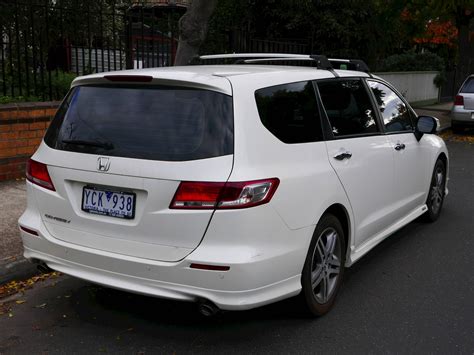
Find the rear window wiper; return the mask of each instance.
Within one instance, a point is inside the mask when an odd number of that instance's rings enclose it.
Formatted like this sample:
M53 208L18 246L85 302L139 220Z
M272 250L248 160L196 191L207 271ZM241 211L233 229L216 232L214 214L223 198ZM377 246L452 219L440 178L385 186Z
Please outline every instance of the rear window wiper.
M109 142L91 141L86 140L70 139L64 139L63 138L62 143L74 145L80 145L97 147L102 148L108 150L114 149L114 147L113 143Z

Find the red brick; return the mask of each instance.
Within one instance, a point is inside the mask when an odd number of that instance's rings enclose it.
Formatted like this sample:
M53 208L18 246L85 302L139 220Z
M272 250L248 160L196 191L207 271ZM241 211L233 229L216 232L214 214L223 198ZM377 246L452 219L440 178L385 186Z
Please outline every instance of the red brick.
M43 137L45 134L45 130L37 130L36 132L35 130L36 137L39 138L43 138Z
M15 119L19 117L20 116L19 111L15 110L8 110L4 111L0 111L0 119Z
M25 131L29 129L29 125L26 123L22 123L24 124L13 124L12 126L12 130L15 131Z
M16 155L17 155L17 149L15 148L9 148L5 149L0 149L0 158L13 157Z
M8 141L0 141L0 149L7 149L19 147L23 147L28 146L28 140L12 140Z
M34 118L43 117L47 116L46 110L44 109L33 109L35 110L31 110L27 111L27 116L30 118Z
M29 139L28 141L28 145L31 146L37 147L41 142L43 140L39 138L32 138L34 139Z
M35 132L37 131L21 131L23 132L19 132L19 138L34 138L36 137L36 133Z
M0 133L0 141L2 140L6 140L17 139L19 135L18 136L18 132L7 132L5 133Z
M36 151L37 147L38 146L26 146L28 147L23 147L17 148L17 153L18 155L23 154L27 155L25 154L31 155Z
M46 127L45 122L35 122L37 123L32 123L29 125L29 129L32 130L44 129Z
M11 125L0 125L0 132L7 132L11 130Z

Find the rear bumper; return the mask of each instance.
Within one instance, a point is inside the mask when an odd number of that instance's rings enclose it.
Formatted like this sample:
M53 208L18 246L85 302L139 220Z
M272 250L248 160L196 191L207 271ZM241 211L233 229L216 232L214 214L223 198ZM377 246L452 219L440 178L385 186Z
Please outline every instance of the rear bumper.
M281 221L273 220L268 221L273 227L264 235L257 239L254 233L259 233L257 225L252 231L240 229L240 238L236 237L237 230L229 226L229 221L238 219L248 229L256 223L249 224L245 219L245 210L238 212L244 214L239 217L229 213L215 214L220 222L210 226L206 236L198 248L185 258L177 262L165 262L118 254L77 245L54 238L45 227L37 211L33 208L28 208L19 220L19 224L38 232L38 237L20 230L24 246L24 255L26 259L43 261L52 269L79 278L110 287L146 295L185 301L195 301L208 300L225 310L245 310L271 303L298 294L301 289L301 272L312 231L311 227L290 231ZM194 269L190 268L191 263L231 266L229 271L215 271ZM249 216L259 217L255 207ZM266 214L268 220L268 210L261 208L261 212ZM219 225L225 226L227 231L225 234ZM286 229L285 233L277 231L282 228ZM270 243L267 237L272 238L274 243ZM251 240L256 240L253 244L249 244ZM289 245L282 245L284 240ZM302 241L298 247L298 240Z
M459 106L454 106L451 112L451 115L452 121L457 122L464 124L467 124L472 123L474 126L474 121L473 116L474 110L467 110Z
M27 259L43 261L53 270L98 284L135 293L176 300L189 301L209 300L215 304L221 309L228 310L246 310L280 300L298 294L301 288L300 275L296 275L288 279L256 289L241 291L231 291L208 289L167 281L162 281L160 275L164 272L169 275L176 274L176 281L179 281L179 274L184 271L195 277L209 277L216 278L225 277L222 273L189 269L184 268L180 265L162 267L155 265L138 264L131 262L103 257L99 258L90 254L79 253L81 258L88 257L87 265L72 261L73 257L77 252L68 252L68 259L64 259L35 250L25 244L24 255ZM29 239L35 237L25 237Z

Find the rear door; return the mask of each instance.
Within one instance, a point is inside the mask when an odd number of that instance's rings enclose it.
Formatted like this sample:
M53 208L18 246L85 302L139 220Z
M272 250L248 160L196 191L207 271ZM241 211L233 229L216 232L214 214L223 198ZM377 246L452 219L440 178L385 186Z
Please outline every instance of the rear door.
M203 236L214 210L171 210L169 206L181 181L227 181L232 169L233 157L233 120L231 96L209 90L172 86L116 84L112 85L88 85L74 88L64 102L46 134L45 141L33 158L47 164L56 192L51 192L37 187L35 194L45 226L54 237L63 241L91 248L142 258L167 261L180 260L196 248Z
M358 79L333 79L317 82L318 89L332 134L332 139L326 141L329 161L344 187L350 201L355 219L355 242L357 247L393 223L394 177L394 164L392 147L386 136L381 131L371 100L364 83Z

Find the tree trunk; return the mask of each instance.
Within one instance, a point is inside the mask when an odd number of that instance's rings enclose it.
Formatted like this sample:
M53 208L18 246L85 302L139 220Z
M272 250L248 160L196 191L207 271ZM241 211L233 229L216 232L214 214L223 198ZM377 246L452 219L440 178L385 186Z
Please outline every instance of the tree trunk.
M193 0L186 13L181 18L179 22L180 36L174 65L185 65L189 64L190 60L198 54L199 48L205 39L208 28L208 22L217 4L217 0Z
M456 14L456 26L458 29L458 65L456 69L456 76L455 80L456 84L456 90L458 90L466 77L474 71L474 59L472 56L474 52L474 41L470 37L470 23L473 17L472 13L461 7L458 7Z

